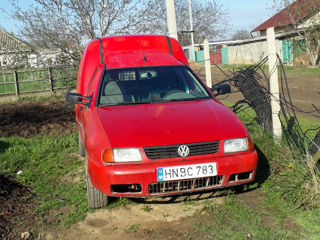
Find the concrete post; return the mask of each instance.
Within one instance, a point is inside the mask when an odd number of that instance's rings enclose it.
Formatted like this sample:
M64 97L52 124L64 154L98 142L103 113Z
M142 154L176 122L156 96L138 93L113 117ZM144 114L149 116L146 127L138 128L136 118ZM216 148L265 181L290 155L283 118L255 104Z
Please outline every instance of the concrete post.
M176 23L176 18L175 9L174 0L166 0L167 18L168 30L169 36L178 40L178 37Z
M213 87L212 86L211 71L210 57L209 48L209 43L207 39L205 39L203 43L204 45L204 55L205 65L206 79L206 83L209 88Z
M191 0L188 0L189 8L189 18L190 24L191 40L191 55L190 53L191 57L189 57L193 60L195 60L195 55L194 42L193 27L192 13Z
M275 34L273 26L272 28L268 28L266 32L267 33L268 55L269 70L270 80L270 84L271 104L272 116L273 130L273 134L276 139L280 139L282 134L282 131L279 113L280 113L280 107L279 88L278 79L277 62L276 47Z

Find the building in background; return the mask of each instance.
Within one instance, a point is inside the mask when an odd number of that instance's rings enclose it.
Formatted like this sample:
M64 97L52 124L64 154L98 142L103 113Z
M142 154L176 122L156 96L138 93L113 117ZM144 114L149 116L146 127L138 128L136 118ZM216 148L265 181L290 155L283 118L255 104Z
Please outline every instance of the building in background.
M0 70L13 69L39 68L50 66L62 65L68 65L72 64L73 60L67 55L58 50L52 49L45 49L37 48L26 42L9 33L1 27L0 30Z

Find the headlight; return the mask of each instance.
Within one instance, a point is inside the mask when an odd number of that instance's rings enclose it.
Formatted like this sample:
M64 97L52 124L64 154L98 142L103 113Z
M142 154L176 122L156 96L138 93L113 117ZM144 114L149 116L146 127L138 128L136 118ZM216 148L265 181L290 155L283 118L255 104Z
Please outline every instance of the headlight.
M102 154L102 160L105 162L138 162L142 160L139 148L120 148L116 149L105 149Z
M241 152L249 150L248 149L248 142L247 138L237 138L239 139L234 139L224 140L224 152L227 153Z

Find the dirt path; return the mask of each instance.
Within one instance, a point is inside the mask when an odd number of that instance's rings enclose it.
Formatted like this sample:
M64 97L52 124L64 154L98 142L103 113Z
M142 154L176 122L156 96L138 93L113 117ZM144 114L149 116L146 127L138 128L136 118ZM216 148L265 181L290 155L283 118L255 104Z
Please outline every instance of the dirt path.
M188 239L186 237L194 227L195 224L200 223L203 219L203 214L202 212L205 208L205 203L209 201L214 204L221 204L223 201L223 197L212 197L213 193L199 194L184 197L180 197L171 204L172 198L160 199L150 199L143 203L116 208L99 210L86 216L85 220L73 226L69 229L58 229L54 232L50 233L46 236L46 240L63 239L76 239L81 240L100 239L117 240L130 239L134 240L161 239ZM195 236L191 239L202 239Z

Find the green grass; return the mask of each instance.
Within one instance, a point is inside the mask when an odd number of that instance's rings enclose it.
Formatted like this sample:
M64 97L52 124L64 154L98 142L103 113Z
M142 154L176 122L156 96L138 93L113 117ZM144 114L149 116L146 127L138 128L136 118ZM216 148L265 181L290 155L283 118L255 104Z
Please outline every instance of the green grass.
M247 188L253 191L260 191L260 199L254 208L247 204L240 196L231 194L224 200L223 204L216 204L211 200L206 201L199 213L205 215L209 215L206 223L198 223L195 228L196 232L205 239L287 239L319 239L320 233L320 194L315 191L314 177L318 177L308 166L304 158L298 159L294 159L292 153L286 145L284 141L276 143L271 136L256 124L247 126L250 132L258 149L259 161L258 166L258 170L255 183L250 184ZM248 114L243 113L245 120L249 119Z
M0 174L16 176L17 181L23 185L32 187L32 193L39 205L36 211L40 222L45 221L47 216L50 211L59 209L64 206L70 206L70 212L62 219L55 220L66 226L83 219L88 209L86 197L86 187L84 179L83 160L71 153L77 152L77 134L63 135L56 137L39 137L31 139L27 139L15 137L5 138L0 138ZM69 176L71 178L80 174L78 182L67 181L62 177ZM23 172L17 176L18 170Z
M249 206L236 195L227 196L223 204L215 205L210 199L204 203L203 208L199 213L208 215L209 221L205 223L198 223L193 231L203 235L205 239L247 239L249 235L254 239L294 239L295 231L282 226L285 221L293 222L299 233L299 239L319 239L320 231L320 196L314 192L314 174L306 164L305 159L294 159L292 154L284 142L275 143L272 137L253 121L255 113L249 109L238 114L244 122L251 123L248 127L256 145L259 149L259 163L257 177L257 181L247 187L255 192L257 187L264 194L259 207L259 211ZM0 174L14 176L22 184L31 187L35 200L38 205L35 213L39 222L47 226L57 224L67 226L84 219L86 213L90 211L87 203L84 173L84 160L73 154L78 152L77 135L71 134L52 137L39 137L28 139L16 137L0 138ZM136 203L126 198L120 198L108 206L107 209L125 206ZM317 126L318 122L308 119L301 119L301 128L306 128L313 124ZM270 216L275 225L271 227L262 220L264 215ZM139 231L139 226L134 224L127 227L130 232ZM142 207L141 211L152 213L152 209L147 205ZM186 201L184 206L187 210L188 204L196 204L192 201ZM47 221L49 215L54 216L54 222ZM64 208L68 209L67 213L62 212ZM165 219L169 214L163 214ZM22 174L16 174L21 170Z
M195 224L195 230L204 235L206 239L220 239L241 240L252 239L259 240L282 239L289 239L291 234L290 232L279 227L270 227L265 225L260 214L246 205L246 204L240 201L237 201L235 196L228 196L222 204L216 205L211 205L209 210L205 210L210 213L211 213L208 220L208 224Z

